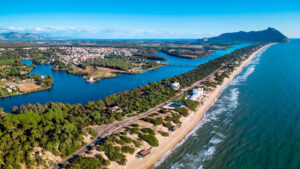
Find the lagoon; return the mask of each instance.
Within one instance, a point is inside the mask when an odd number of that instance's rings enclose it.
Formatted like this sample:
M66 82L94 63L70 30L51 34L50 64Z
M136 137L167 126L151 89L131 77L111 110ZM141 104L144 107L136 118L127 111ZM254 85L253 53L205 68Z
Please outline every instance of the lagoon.
M142 86L152 81L158 81L168 77L172 77L189 71L200 65L238 49L244 47L251 45L246 43L237 45L232 48L225 50L218 50L213 54L203 58L193 59L189 59L170 56L164 53L158 52L160 56L167 58L166 62L171 63L170 65L138 74L120 74L120 77L109 79L103 79L97 82L93 83L86 82L82 77L58 71L52 71L51 65L38 65L32 70L31 74L50 75L52 76L54 81L53 88L45 91L23 95L14 96L0 99L0 107L3 107L5 112L10 112L14 106L18 106L37 103L44 104L48 102L60 102L74 104L80 103L81 104L85 104L89 101L93 101L105 98L106 96ZM27 64L31 64L32 60L23 60L23 63Z

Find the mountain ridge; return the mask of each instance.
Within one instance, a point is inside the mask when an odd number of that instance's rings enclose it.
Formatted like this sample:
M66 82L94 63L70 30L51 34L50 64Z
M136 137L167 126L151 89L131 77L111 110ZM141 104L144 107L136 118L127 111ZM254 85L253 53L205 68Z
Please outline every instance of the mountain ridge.
M205 38L199 40L201 41L207 42L226 41L231 41L250 42L289 42L289 39L284 35L280 32L274 28L269 27L269 28L259 31L251 31L247 32L243 31L228 33L224 33L218 36L210 38Z
M22 33L14 32L10 32L8 33L4 33L0 34L0 41L31 41L46 40L47 38L48 37L42 36L41 36L31 33Z

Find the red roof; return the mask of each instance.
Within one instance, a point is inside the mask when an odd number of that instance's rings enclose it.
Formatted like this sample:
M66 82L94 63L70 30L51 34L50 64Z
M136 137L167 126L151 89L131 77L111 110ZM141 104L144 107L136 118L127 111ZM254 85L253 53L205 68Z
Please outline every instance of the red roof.
M149 154L150 152L151 151L146 149L141 151L140 150L139 154L144 156Z

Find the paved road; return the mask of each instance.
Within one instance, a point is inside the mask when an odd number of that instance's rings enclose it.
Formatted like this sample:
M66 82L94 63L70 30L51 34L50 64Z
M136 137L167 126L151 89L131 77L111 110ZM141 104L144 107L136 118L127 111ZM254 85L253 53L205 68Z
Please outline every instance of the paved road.
M51 167L51 169L56 169L60 168L61 165L68 164L71 159L82 154L87 151L88 151L88 148L94 145L100 140L106 137L107 136L114 134L118 132L123 128L130 125L136 121L141 119L157 111L164 106L170 104L173 100L186 92L191 89L196 87L200 85L200 83L205 81L212 76L217 72L225 66L222 66L206 77L190 86L183 89L177 94L172 98L167 101L164 102L142 114L138 116L134 117L118 122L113 123L108 125L102 126L92 127L98 131L98 136L88 144L77 151L71 155L67 157L57 165Z

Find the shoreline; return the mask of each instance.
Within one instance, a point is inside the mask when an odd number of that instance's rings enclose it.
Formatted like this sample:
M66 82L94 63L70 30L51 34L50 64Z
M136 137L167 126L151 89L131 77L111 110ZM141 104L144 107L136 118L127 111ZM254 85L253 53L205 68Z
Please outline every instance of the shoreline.
M225 78L222 84L218 86L212 91L208 93L204 100L203 104L199 105L195 112L192 113L188 116L183 119L181 127L172 133L169 137L163 138L159 138L159 146L152 149L152 153L146 157L148 158L138 160L133 158L129 158L125 168L135 168L144 169L153 168L157 162L158 162L178 146L178 144L185 140L195 128L201 121L205 115L205 112L213 105L220 95L222 93L223 89L227 87L236 76L242 71L245 66L249 64L252 59L260 52L274 44L273 42L262 47L254 52L235 69L228 78Z

